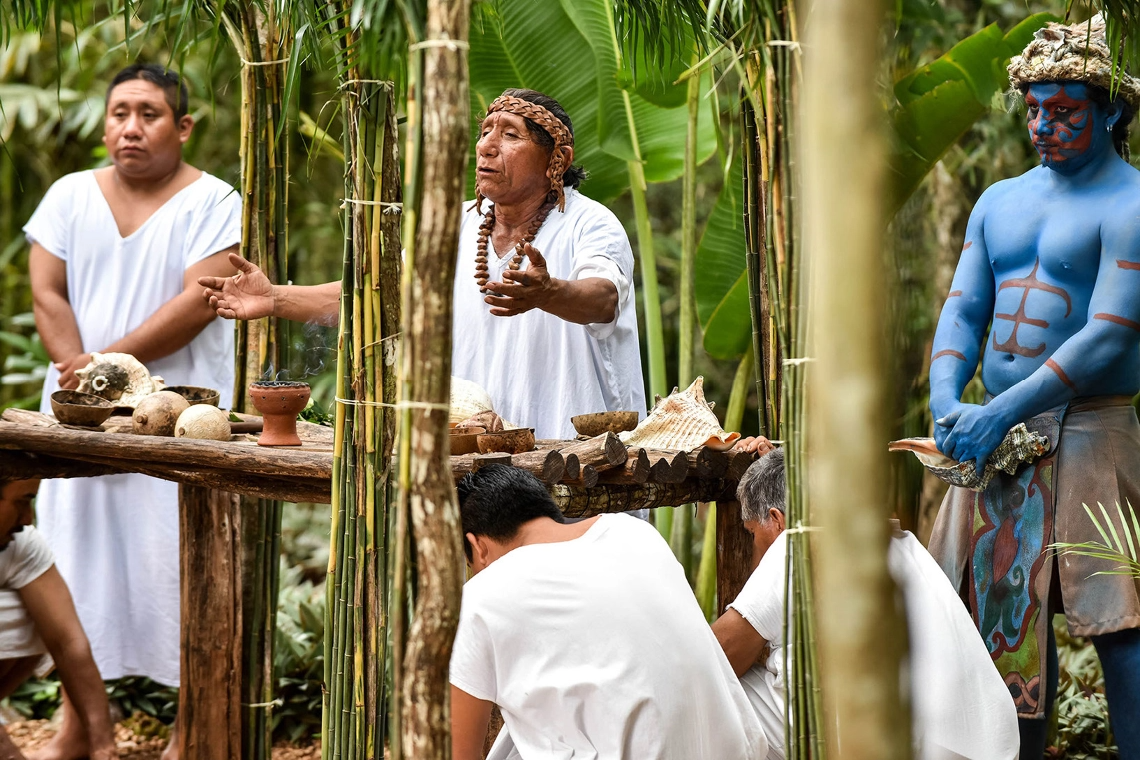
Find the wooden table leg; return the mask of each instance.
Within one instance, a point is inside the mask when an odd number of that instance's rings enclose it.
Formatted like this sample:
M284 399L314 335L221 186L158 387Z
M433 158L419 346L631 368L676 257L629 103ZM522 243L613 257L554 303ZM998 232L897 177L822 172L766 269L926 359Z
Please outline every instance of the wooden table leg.
M728 604L739 594L751 572L752 541L750 535L744 527L739 503L735 501L721 501L716 503L717 557L717 615L722 615Z
M240 498L236 495L199 486L180 485L181 662L181 679L179 733L180 756L188 760L239 760L241 753L241 717L240 700L242 616L240 521Z

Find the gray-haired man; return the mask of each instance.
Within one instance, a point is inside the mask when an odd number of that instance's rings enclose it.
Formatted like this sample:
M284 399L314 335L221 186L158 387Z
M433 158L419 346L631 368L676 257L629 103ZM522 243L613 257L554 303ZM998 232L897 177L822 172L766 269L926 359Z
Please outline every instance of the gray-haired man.
M1018 756L1019 742L1015 710L1007 689L993 667L968 613L939 567L912 534L896 530L887 554L890 571L905 597L910 645L909 669L914 720L914 756L920 760L1012 760ZM783 638L786 579L785 482L784 453L779 448L754 462L739 483L737 494L746 528L753 537L753 572L743 590L712 627L759 718L769 743L768 760L784 760L784 671L787 661Z

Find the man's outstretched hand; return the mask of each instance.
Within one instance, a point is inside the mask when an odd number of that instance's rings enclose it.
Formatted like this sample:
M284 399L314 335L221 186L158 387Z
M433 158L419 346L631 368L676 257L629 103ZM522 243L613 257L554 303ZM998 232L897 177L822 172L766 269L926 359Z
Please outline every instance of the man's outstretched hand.
M275 307L275 296L273 286L266 275L257 266L234 253L230 253L228 259L238 271L236 275L229 277L200 277L198 283L206 288L203 295L220 318L250 320L273 315Z

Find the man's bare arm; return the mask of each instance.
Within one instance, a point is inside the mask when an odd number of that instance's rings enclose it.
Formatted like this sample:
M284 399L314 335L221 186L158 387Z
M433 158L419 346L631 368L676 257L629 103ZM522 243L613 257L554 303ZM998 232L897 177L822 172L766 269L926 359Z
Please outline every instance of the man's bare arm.
M491 293L485 297L485 302L492 306L490 313L495 316L514 316L538 308L566 321L578 324L607 324L617 318L618 288L610 281L601 277L590 277L577 280L554 279L549 275L546 262L538 250L526 243L524 250L530 262L527 270L503 272L504 282L488 282L485 288Z
M71 594L54 565L38 578L19 590L20 597L35 625L37 631L55 662L61 680L87 733L89 740L92 760L110 760L118 757L110 718L109 707L102 679L93 659L89 643L77 616Z
M492 709L492 702L478 699L453 685L450 688L451 708L452 760L481 760Z
M233 249L228 249L212 255L185 270L182 292L167 302L132 332L105 348L105 351L129 353L145 364L149 362L169 355L189 344L215 317L214 311L201 300L198 278L203 276L232 274L234 270L226 257Z
M52 254L37 243L32 243L29 259L29 270L33 299L33 308L37 329L49 356L53 362L65 362L83 353L82 339L68 295L66 262Z
M740 677L759 661L768 643L742 615L734 609L730 608L712 624L712 630L725 653L736 675Z
M198 282L205 290L202 295L221 318L246 320L272 316L293 321L310 322L333 326L339 322L341 283L336 281L314 286L273 285L261 269L236 254L230 253L229 260L238 271L236 276L228 277L206 276L199 278Z

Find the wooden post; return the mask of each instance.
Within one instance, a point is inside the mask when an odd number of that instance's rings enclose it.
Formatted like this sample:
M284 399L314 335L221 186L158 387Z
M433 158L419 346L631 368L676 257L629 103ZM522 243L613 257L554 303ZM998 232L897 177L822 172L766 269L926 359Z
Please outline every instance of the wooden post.
M238 495L199 486L181 485L179 491L181 618L181 675L179 748L181 757L197 760L235 760L241 756L242 722L239 685L242 671L242 592L240 530L241 526L240 499Z
M447 408L450 386L453 284L471 128L466 55L470 4L468 0L428 0L425 47L412 55L422 55L422 104L421 175L408 177L413 189L418 178L422 196L405 192L405 211L409 200L416 212L405 220L413 244L406 249L403 288L403 366L400 402L428 406L421 409L406 408L401 415L400 508L410 519L416 555L416 592L413 617L403 653L399 733L404 757L410 760L447 760L451 755L448 665L458 621L465 566L459 509L449 465ZM414 124L409 117L409 141L415 143Z
M727 606L741 591L751 572L752 543L743 523L740 504L735 501L718 501L716 505L717 557L717 616L723 614Z

